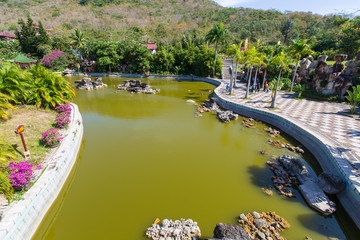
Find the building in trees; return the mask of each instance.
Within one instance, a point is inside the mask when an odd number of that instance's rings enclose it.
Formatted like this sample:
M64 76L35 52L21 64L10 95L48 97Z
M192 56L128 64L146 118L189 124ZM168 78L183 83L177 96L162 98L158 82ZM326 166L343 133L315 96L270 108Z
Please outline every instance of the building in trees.
M10 32L8 32L4 30L0 32L0 40L3 41L10 42L8 41L13 40L17 38L18 37L14 34Z
M20 66L20 68L24 69L27 68L31 68L31 66L35 64L37 61L34 59L29 58L21 54L19 54L19 55L14 58L15 59L9 60L9 62L13 62Z
M153 54L157 52L157 43L155 42L153 43L143 43L140 45L147 47L148 50Z

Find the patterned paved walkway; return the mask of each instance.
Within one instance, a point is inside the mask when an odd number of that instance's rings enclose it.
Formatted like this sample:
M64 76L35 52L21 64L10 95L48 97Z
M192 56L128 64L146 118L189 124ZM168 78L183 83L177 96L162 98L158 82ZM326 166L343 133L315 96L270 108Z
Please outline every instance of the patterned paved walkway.
M224 85L219 86L219 93L227 100L252 107L261 108L262 110L281 113L297 120L303 123L307 126L329 137L344 147L343 151L350 151L354 158L350 162L355 169L360 169L360 120L359 116L353 116L345 112L349 112L349 105L344 104L310 100L299 100L293 99L294 95L280 90L277 95L276 106L279 109L270 110L269 107L271 104L271 91L267 92L251 93L249 99L244 99L246 89L246 85L243 83L237 83L237 85L234 89L231 96L227 94ZM229 80L221 80L225 83L229 83Z

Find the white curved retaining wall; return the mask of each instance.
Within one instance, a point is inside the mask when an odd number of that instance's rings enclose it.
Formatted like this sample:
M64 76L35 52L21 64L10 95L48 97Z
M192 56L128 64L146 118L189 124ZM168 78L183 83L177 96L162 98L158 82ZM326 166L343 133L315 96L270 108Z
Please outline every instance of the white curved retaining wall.
M31 239L45 215L59 194L74 165L76 161L83 135L83 124L81 115L76 104L71 103L72 111L71 122L66 132L63 140L57 150L52 155L47 168L45 169L43 173L34 185L23 195L24 200L17 201L10 204L9 208L5 211L0 223L0 239L9 240L20 240Z
M360 229L360 190L359 177L356 176L354 169L349 162L354 156L350 153L340 151L340 149L344 149L341 145L332 139L294 119L289 118L285 115L247 106L234 103L225 99L220 92L219 86L222 84L219 80L206 78L193 78L194 81L203 81L217 86L214 92L214 96L218 99L217 104L222 107L244 116L254 118L275 126L296 139L310 151L315 157L324 171L330 172L339 176L346 181L346 187L344 191L336 195L341 204L358 228Z

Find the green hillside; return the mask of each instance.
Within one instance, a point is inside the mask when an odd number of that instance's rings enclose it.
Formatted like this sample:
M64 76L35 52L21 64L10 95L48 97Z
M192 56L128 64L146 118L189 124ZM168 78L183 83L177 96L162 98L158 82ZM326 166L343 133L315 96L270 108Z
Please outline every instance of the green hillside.
M158 41L167 42L182 35L190 30L196 29L201 36L212 27L214 23L223 22L237 40L249 38L254 41L260 38L264 41L275 42L284 40L284 28L290 24L291 29L287 40L301 36L307 38L312 37L320 37L328 31L336 29L335 20L336 16L324 16L307 13L290 13L286 14L276 11L268 11L238 8L225 8L210 0L132 0L128 1L122 0L38 0L0 0L1 5L0 29L14 30L18 27L17 22L19 17L25 18L28 12L35 21L41 20L46 28L53 28L52 34L64 36L76 29L80 29L96 39L116 40L133 39L141 41Z

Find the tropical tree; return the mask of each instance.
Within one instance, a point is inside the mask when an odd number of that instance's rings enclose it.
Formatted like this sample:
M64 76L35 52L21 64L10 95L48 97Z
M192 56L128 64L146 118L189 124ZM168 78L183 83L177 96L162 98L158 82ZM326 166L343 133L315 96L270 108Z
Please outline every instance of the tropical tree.
M254 66L256 66L255 76L254 78L253 87L253 91L256 85L257 77L259 68L263 66L266 67L266 65L264 61L263 60L265 57L265 55L260 53L261 52L257 52L252 60Z
M341 26L341 30L339 34L340 46L340 48L346 52L349 56L349 60L350 59L359 51L360 47L360 17L356 17L345 23Z
M226 43L229 36L229 32L227 28L226 30L223 23L218 23L220 24L215 24L211 30L208 33L205 38L205 40L211 43L215 43L215 55L214 60L213 77L215 77L215 71L217 58L218 48L218 44L225 43Z
M297 39L292 41L292 44L289 50L291 51L289 52L295 56L297 60L295 69L293 75L290 90L290 92L292 92L295 78L298 67L298 65L300 61L301 56L314 54L312 52L310 42L311 44L311 39Z
M18 22L20 29L19 31L16 31L16 35L19 41L21 48L24 53L29 53L40 58L42 58L44 54L43 49L44 49L44 45L48 44L49 40L49 38L41 22L42 21L39 21L38 26L38 32L36 31L35 26L35 25L32 18L28 14L27 18L27 22L25 23L23 19L19 19Z
M347 89L348 96L347 94L346 99L350 102L351 106L350 107L350 111L351 113L355 113L357 105L359 104L360 100L360 85L355 86L357 87L353 86L352 88L352 92L348 90Z
M273 92L272 97L272 101L271 108L274 108L276 104L275 102L276 100L277 91L279 87L279 84L281 76L282 71L288 66L289 61L284 53L282 51L282 53L278 55L273 58L272 63L277 69L279 72L278 78L276 84L275 90Z
M36 65L29 70L33 80L33 85L32 90L29 94L27 101L28 104L32 104L38 107L42 107L46 109L51 108L67 103L72 100L75 96L75 92L69 81L67 81L61 76L55 73L49 71L40 65Z
M234 74L234 76L231 80L230 85L230 94L232 94L232 89L236 82L237 72L238 68L238 64L239 64L243 57L242 50L241 51L242 42L238 43L240 44L233 44L227 49L227 53L233 56L234 57L235 65L235 70L233 70Z
M248 98L250 86L252 74L253 67L254 63L254 59L258 53L254 46L253 48L247 49L244 53L244 61L249 67L250 65L250 70L249 77L247 79L247 86L246 91L245 98Z
M79 29L75 29L74 33L71 33L70 37L71 43L73 46L77 51L86 43L87 39L87 38L84 33L80 30Z

